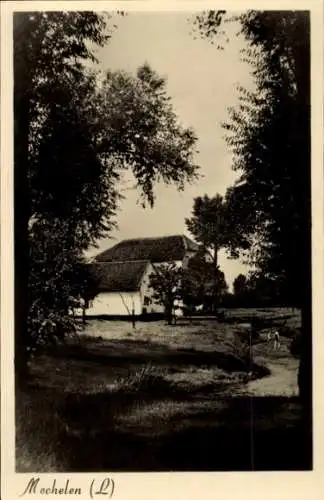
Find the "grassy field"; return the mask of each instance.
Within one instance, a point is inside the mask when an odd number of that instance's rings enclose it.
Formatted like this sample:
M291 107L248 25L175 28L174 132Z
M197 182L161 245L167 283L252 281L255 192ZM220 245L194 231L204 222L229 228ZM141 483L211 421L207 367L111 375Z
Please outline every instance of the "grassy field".
M137 323L135 330L126 322L92 320L78 337L67 341L65 345L49 349L31 362L31 379L27 388L17 394L16 419L17 469L25 472L82 471L217 470L276 470L308 469L310 462L308 436L303 430L297 393L297 360L290 355L290 338L281 338L280 351L275 351L272 344L266 341L267 330L262 330L258 341L250 348L246 338L246 310L239 312L235 311L237 321L229 323L196 320L191 324L183 322L175 326L167 326L163 322ZM290 324L298 327L300 318L297 311L267 311L263 314L271 317L274 325L281 314L289 317ZM300 443L300 452L294 451L296 442ZM254 313L262 316L262 310Z

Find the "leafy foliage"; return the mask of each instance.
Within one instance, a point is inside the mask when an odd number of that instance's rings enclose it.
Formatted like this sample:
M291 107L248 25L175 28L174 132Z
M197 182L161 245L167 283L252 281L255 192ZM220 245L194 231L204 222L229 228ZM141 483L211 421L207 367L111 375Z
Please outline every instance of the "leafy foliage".
M37 275L43 278L42 271L46 266L51 267L51 261L44 262L47 250L37 266L30 258L37 250L36 235L40 234L42 209L48 193L40 187L39 180L43 177L38 175L37 168L42 154L43 126L45 122L45 145L50 133L48 118L54 116L55 101L59 98L59 112L63 103L67 105L68 100L63 98L67 88L73 89L75 84L83 85L84 81L84 63L89 60L95 61L89 47L90 43L102 45L110 38L111 32L107 31L104 16L86 12L22 12L14 14L14 173L15 249L15 311L16 315L15 348L15 365L18 385L25 380L27 365L27 351L33 345L40 334L44 339L52 335L60 319L54 311L57 321L53 322L51 313L33 297L34 288L36 281L40 297L42 293L42 282L37 282ZM70 322L67 317L64 325L70 329ZM58 93L62 82L66 90ZM45 233L51 237L54 233L54 229ZM57 152L53 149L52 166ZM43 242L39 242L39 248L44 248ZM64 121L61 116L60 127ZM58 214L54 213L53 218Z
M212 265L207 266L212 277L214 293L213 293L214 307L219 299L220 288L219 283L221 276L218 264L218 254L220 249L226 248L232 257L237 256L238 248L248 249L250 244L248 239L243 231L239 231L239 227L234 223L238 216L233 208L233 198L227 199L218 194L211 198L206 195L194 198L194 204L191 218L186 219L186 226L195 239L202 245L203 251L208 253L211 259Z
M239 105L229 111L230 118L223 126L227 132L227 141L234 154L233 168L240 173L238 181L226 194L233 211L238 215L237 224L251 241L250 261L268 278L275 278L279 283L284 301L289 297L293 304L300 305L302 295L298 270L304 267L305 237L309 220L310 125L309 90L309 19L307 13L299 11L249 11L239 16L229 17L223 12L211 11L200 16L196 23L203 36L222 38L220 27L222 21L234 19L239 22L238 34L243 34L249 44L242 54L245 60L251 65L256 87L253 93L239 86Z
M242 307L281 307L286 305L283 301L280 289L280 284L276 279L264 276L257 271L255 272L250 272L248 276L245 276L241 274L237 276L233 283L233 295L230 299L231 306Z
M188 309L188 312L194 312L197 306L202 306L205 312L209 312L213 310L215 290L214 283L214 266L212 262L208 262L205 256L198 254L190 259L187 267L183 269L183 274L181 290L181 295L183 302ZM217 292L218 301L221 302L223 296L228 292L228 286L226 282L224 273L218 268L216 276Z
M300 368L298 378L300 393L307 404L307 408L311 408L311 286L311 250L310 159L310 12L296 11L247 11L235 18L239 23L239 32L247 39L248 47L243 53L243 57L251 64L256 86L255 93L240 87L240 105L231 111L229 120L225 125L227 140L234 153L234 169L240 173L240 178L231 190L234 211L241 215L241 227L254 238L251 250L251 260L256 265L260 275L276 281L283 301L303 308L302 349ZM218 36L220 22L227 16L214 12L201 14L197 27L204 36Z
M240 274L234 279L233 284L233 291L235 295L241 295L245 293L247 289L247 279L245 275L241 274Z
M213 260L217 263L217 252L222 248L227 249L232 257L236 256L238 248L245 250L249 248L249 241L245 234L238 230L236 222L237 215L232 208L232 197L224 198L218 194L213 197L206 196L194 198L194 204L191 218L186 219L187 228L197 241L202 244L205 251L210 253Z
M166 317L168 324L172 324L173 314L176 301L181 300L182 296L181 291L182 287L183 271L176 263L170 263L166 264L154 265L154 271L149 278L149 287L153 289L152 297L155 302L162 305L164 308Z
M195 239L203 245L205 251L209 251L213 259L217 259L217 254L218 250L227 244L227 221L225 215L225 208L223 199L219 194L212 198L211 198L206 195L203 197L196 197L194 200L194 204L191 218L186 220L186 226Z
M21 323L17 327L21 334L16 336L18 349L29 344L31 338L38 338L43 324L50 325L47 335L52 336L52 329L66 318L67 329L73 328L67 315L70 295L86 294L85 285L95 294L94 285L84 271L83 252L99 238L109 233L116 223L115 216L120 197L118 186L123 170L132 169L143 203L154 204L153 186L157 180L175 184L180 190L197 176L198 167L192 161L196 139L192 130L183 128L178 122L166 92L166 81L146 65L140 68L135 76L121 72L109 73L102 79L86 66L96 61L90 46L102 45L108 41L112 33L107 24L109 16L86 12L16 13L14 38L15 118L15 192L16 268L17 282L16 307ZM22 332L28 315L29 333Z
M173 109L166 91L166 80L158 76L146 63L138 69L136 77L124 72L109 72L102 84L102 89L99 96L101 112L105 118L104 127L100 147L104 154L112 157L119 167L130 167L133 173L140 191L144 206L146 201L152 206L154 202L153 184L162 181L167 184L175 184L179 190L183 190L186 183L195 180L198 174L198 166L193 163L193 156L196 137L193 131L180 125Z

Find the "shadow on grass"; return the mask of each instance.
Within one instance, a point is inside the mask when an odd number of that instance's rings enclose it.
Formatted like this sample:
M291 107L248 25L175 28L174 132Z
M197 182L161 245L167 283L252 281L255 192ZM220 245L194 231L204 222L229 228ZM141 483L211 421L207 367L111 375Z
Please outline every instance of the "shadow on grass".
M81 470L150 471L154 470L165 471L238 471L261 470L306 470L311 468L311 446L309 433L299 420L288 425L284 418L273 423L274 414L282 409L282 405L288 402L282 399L277 401L273 398L259 398L254 401L252 410L250 398L238 398L231 401L229 408L222 415L205 414L197 415L192 419L190 427L176 433L171 433L165 437L141 437L136 434L110 431L99 437L68 445L73 449L77 445L77 459L71 470ZM96 450L92 455L89 461L89 450Z
M271 397L228 397L222 411L199 412L193 415L185 414L177 418L183 425L173 430L172 419L166 422L167 432L162 435L157 433L153 423L150 434L141 435L139 427L128 431L115 425L114 417L131 406L135 399L130 395L119 395L103 394L85 395L71 394L67 396L34 388L32 392L25 394L25 420L20 421L20 447L23 434L27 436L35 453L45 447L55 455L55 464L51 470L72 472L110 471L226 471L275 470L309 470L312 466L312 451L310 427L301 417L301 409L297 398ZM44 472L44 466L40 460L37 465L29 466L28 472ZM18 472L26 471L23 466L18 466Z
M112 367L117 366L143 364L150 362L157 366L166 365L173 365L182 366L186 365L205 366L207 367L215 365L220 368L229 372L240 371L253 371L256 377L262 377L270 374L268 368L255 363L250 364L249 356L244 353L242 348L238 354L228 352L216 351L202 351L194 349L171 349L164 345L156 344L140 341L105 341L103 345L99 345L98 348L91 348L81 345L68 345L62 346L48 350L49 354L54 357L93 362Z

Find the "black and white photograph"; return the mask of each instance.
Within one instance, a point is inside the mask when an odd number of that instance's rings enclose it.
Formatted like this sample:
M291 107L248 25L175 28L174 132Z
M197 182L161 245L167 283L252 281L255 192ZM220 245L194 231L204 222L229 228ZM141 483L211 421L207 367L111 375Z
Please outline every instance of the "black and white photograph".
M13 252L15 472L32 474L21 495L57 493L56 488L65 488L65 494L80 494L76 485L58 479L45 481L39 473L214 472L313 471L313 420L312 229L311 14L309 10L237 10L217 9L143 10L109 8L105 1L101 10L79 9L30 9L26 8L12 13L13 59ZM101 488L112 488L108 478Z

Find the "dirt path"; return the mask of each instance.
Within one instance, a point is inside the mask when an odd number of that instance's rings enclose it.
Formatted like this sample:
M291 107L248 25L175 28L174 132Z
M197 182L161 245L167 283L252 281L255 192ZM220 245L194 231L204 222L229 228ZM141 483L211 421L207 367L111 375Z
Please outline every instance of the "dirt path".
M284 396L289 397L298 395L297 377L298 365L298 361L290 357L277 359L266 363L271 372L269 376L254 380L248 383L240 389L240 394L244 395L259 396Z

